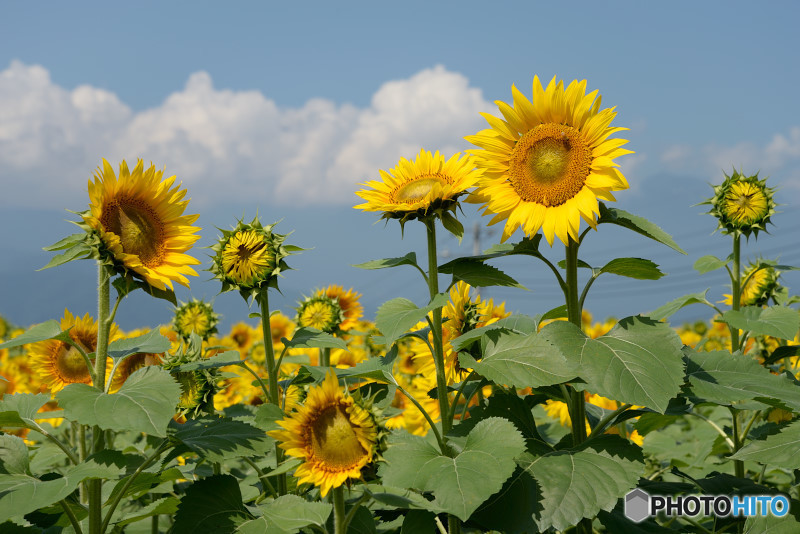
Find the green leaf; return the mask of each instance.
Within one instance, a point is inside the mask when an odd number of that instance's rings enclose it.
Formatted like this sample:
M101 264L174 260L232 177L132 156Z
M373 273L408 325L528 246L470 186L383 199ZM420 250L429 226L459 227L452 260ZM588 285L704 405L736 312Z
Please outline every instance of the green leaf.
M524 441L521 435L509 421L499 418L489 418L478 423L467 437L463 450L453 458L442 455L435 445L424 438L403 433L390 436L391 444L384 455L387 462L381 469L384 483L394 486L432 492L436 498L433 504L465 521L488 497L500 489L505 481L515 470L514 458L524 450Z
M471 330L454 339L450 342L453 349L459 352L464 350L488 332L500 330L506 330L513 332L525 334L534 333L538 331L539 320L537 318L517 313L499 320L486 326Z
M441 220L443 225L446 230L459 239L459 243L463 236L464 232L464 228L461 222L449 212L445 211L442 213Z
M608 333L596 339L589 338L576 326L566 321L556 321L546 326L540 333L552 342L577 369L580 377L586 381L584 389L621 402L647 407L664 414L670 399L677 395L684 377L680 338L668 325L638 316L623 319Z
M597 223L611 223L631 230L663 244L683 254L687 254L674 241L670 235L651 222L641 217L617 208L609 208L603 202L599 202L600 214Z
M514 243L496 244L488 249L481 255L472 257L476 259L490 259L498 257L513 255L521 255L542 256L538 250L538 246L542 238L542 233L538 233L531 238L525 237L518 243Z
M171 468L158 473L144 472L139 474L134 480L125 490L123 497L128 497L132 500L140 498L147 494L156 493L159 487L165 488L159 493L169 493L173 491L172 483L185 477L183 473L177 468ZM107 501L109 501L116 497L131 477L127 476L119 480L115 485Z
M701 303L713 307L713 305L707 299L706 295L709 290L707 288L705 291L696 293L688 294L677 298L646 314L645 315L655 320L662 320L668 318L682 308L692 304Z
M296 495L285 495L259 507L265 518L279 528L287 531L299 529L311 525L323 527L332 511L332 504L320 502L310 502Z
M527 289L498 268L486 264L481 261L470 258L459 258L459 259L449 262L444 269L440 268L439 272L453 275L453 282L461 280L474 287L503 286Z
M159 515L165 515L172 516L177 512L180 501L176 497L168 496L156 500L143 507L138 509L134 512L125 512L125 518L120 520L115 523L116 525L123 526L151 517Z
M734 402L751 399L771 405L794 411L800 411L800 385L783 375L774 375L749 356L725 351L703 352L698 353L687 347L684 351L686 362L686 375L690 385L686 393L702 401L725 405L729 405Z
M183 372L225 367L231 365L242 365L243 361L238 351L230 350L217 354L210 358L200 360L183 364L175 368L175 370Z
M92 253L92 249L88 246L82 243L76 243L69 248L63 253L55 256L43 267L36 271L40 271L62 265L71 261L78 259L84 259L89 257Z
M418 266L415 252L411 252L402 257L387 258L369 261L364 263L352 265L353 267L370 270L397 267L395 266L407 265Z
M16 393L11 395L5 394L0 401L0 428L5 427L10 427L39 428L38 424L34 421L40 408L50 400L50 395L42 393L37 394L27 393Z
M153 330L141 336L114 341L109 344L108 349L108 355L115 359L122 358L129 355L139 353L163 353L170 349L171 343L166 337L162 336L158 330Z
M173 437L202 457L214 462L221 462L226 459L264 455L272 446L275 441L265 435L264 431L249 424L234 420L219 418L202 418L204 419L187 420L183 425L175 425L177 429Z
M435 516L432 512L421 510L410 510L405 516L401 527L400 534L408 534L431 533L436 532Z
M87 234L84 232L80 233L72 234L63 238L54 244L43 248L44 251L52 251L63 250L71 247L85 239Z
M664 276L664 273L659 270L658 265L650 260L638 258L617 258L607 263L598 273L609 273L641 280L656 280Z
M776 517L771 515L763 516L753 516L749 517L745 520L743 534L795 534L800 531L800 523L792 514L788 514L782 517Z
M541 509L534 512L534 520L542 532L552 527L559 531L578 523L581 519L594 517L602 510L610 511L621 497L634 487L645 470L641 449L616 436L599 436L583 448L572 451L556 451L537 458L529 458L518 461L522 467L534 477L541 491Z
M275 422L284 418L284 413L278 406L268 403L261 405L257 408L253 424L255 426L264 432L281 428Z
M165 437L168 424L172 419L180 394L180 387L168 372L156 366L146 366L133 373L126 381L117 393L107 394L84 384L70 384L55 396L63 409L65 418L82 424L96 426L106 430L143 432L154 436Z
M783 306L775 306L764 308L753 306L747 306L737 310L729 310L722 315L722 321L734 328L749 331L751 335L766 335L789 340L796 336L800 327L800 314L796 309Z
M0 349L8 349L40 341L61 337L63 334L68 336L67 331L62 332L59 321L51 320L34 326L13 339L0 344Z
M147 293L156 298L168 301L177 307L178 303L174 292L169 289L159 289L141 280L134 278L130 273L126 276L121 276L116 278L112 283L121 299L136 289L140 288Z
M343 340L332 335L310 327L303 327L296 330L291 340L285 338L281 338L284 345L291 348L340 348L346 350L347 348L346 344Z
M768 465L773 465L785 469L800 469L800 425L800 421L794 421L782 429L776 434L771 435L762 440L750 442L730 458L735 460L752 461Z
M384 336L386 346L389 347L406 332L417 323L423 320L433 310L444 306L449 300L448 296L442 293L436 295L426 307L420 309L410 300L403 298L396 298L386 302L380 306L377 312L375 322L377 327Z
M17 436L6 434L0 434L0 474L19 474L23 475L30 474L29 467L29 454L28 449L23 440Z
M732 255L723 260L711 255L707 255L699 258L694 264L694 269L698 271L701 274L705 274L724 267L732 260Z
M541 491L538 484L528 472L518 466L511 477L505 482L500 491L491 496L472 516L470 520L482 526L484 531L497 531L517 534L517 533L540 532L534 520L534 510L542 510L539 502L541 498Z
M560 351L558 347L551 342L546 333L550 331L546 325L541 334L500 333L488 341L483 357L479 362L466 352L459 353L459 360L464 368L472 368L482 375L498 384L509 385L520 388L545 386L569 381L577 377L577 369Z
M240 489L236 478L230 475L216 475L196 481L187 488L186 493L181 500L171 532L175 534L226 534L236 532L238 525L255 518L244 506Z

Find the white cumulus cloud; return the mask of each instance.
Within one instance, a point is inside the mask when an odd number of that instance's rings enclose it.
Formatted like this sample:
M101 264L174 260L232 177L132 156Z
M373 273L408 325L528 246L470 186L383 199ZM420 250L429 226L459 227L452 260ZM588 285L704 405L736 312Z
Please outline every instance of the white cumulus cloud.
M378 177L377 169L393 167L400 157L414 157L422 147L449 154L469 147L462 138L486 126L478 112L494 108L464 76L438 66L420 72L407 79L384 82L365 109L320 98L309 99L301 108L282 108L260 91L238 91L216 88L208 72L192 73L184 88L167 96L159 107L134 112L112 92L86 85L69 90L54 83L45 67L14 62L0 74L0 176L5 192L0 202L80 209L86 201L86 182L105 156L115 167L119 160L142 158L179 177L196 204L231 202L244 198L260 202L353 203L359 200L354 194L360 182Z

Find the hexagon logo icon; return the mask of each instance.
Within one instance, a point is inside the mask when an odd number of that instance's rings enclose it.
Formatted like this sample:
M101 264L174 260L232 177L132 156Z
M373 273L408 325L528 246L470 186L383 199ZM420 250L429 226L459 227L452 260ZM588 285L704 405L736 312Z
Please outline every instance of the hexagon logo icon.
M624 513L627 518L636 523L639 523L645 520L649 516L650 498L649 494L638 488L636 488L625 495Z

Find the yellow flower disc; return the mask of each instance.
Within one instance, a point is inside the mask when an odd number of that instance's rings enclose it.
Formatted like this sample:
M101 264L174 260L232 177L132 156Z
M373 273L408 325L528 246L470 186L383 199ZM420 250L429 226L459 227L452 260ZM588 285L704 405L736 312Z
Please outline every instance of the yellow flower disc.
M190 266L200 264L198 260L185 254L200 236L193 234L200 229L192 225L199 215L182 215L188 203L182 200L186 193L180 186L172 187L175 180L173 176L161 182L163 171L156 171L152 164L145 172L141 159L130 173L126 161L121 161L118 179L110 165L104 158L102 170L96 171L94 181L89 183L90 210L82 216L88 226L98 232L115 265L122 270L132 271L153 287L160 289L172 288L173 280L188 287L189 283L185 275L198 275Z
M733 182L725 195L722 208L724 215L737 226L748 225L758 222L765 218L769 212L769 203L763 187L760 187L758 183L743 181Z
M363 308L359 301L361 295L352 289L345 291L343 287L338 285L332 285L325 288L317 290L313 296L325 295L333 299L337 300L341 309L344 314L345 320L338 326L342 330L349 330L357 325L359 320L363 314Z
M299 327L308 327L331 333L337 330L344 320L344 314L342 309L337 300L335 300L325 295L320 295L308 298L302 302L298 312L297 323Z
M222 268L226 277L236 284L246 286L253 285L257 282L266 278L270 275L275 267L275 254L265 241L263 232L256 230L237 231L227 242L222 249Z
M627 140L608 138L612 134L625 129L609 127L616 114L613 109L599 110L600 98L596 91L586 95L586 81L573 81L566 87L554 77L544 90L538 78L534 76L532 101L512 86L513 106L497 101L503 119L483 113L491 128L465 138L482 149L470 151L483 175L467 202L483 203L484 213L495 215L489 224L506 221L501 240L506 241L517 228L522 227L525 234L532 237L541 229L551 246L556 235L566 245L570 239L578 241L581 218L594 228L599 212L598 200L615 201L611 192L629 188L626 179L616 168L615 158L633 152L620 148Z
M335 374L331 371L321 385L310 388L305 404L301 406L290 416L277 423L284 429L267 432L280 442L279 446L291 456L305 460L294 472L300 483L311 483L319 486L323 498L333 488L340 486L349 478L360 478L361 468L371 461L377 438L375 424L369 412L357 405L351 397L345 395L340 388Z

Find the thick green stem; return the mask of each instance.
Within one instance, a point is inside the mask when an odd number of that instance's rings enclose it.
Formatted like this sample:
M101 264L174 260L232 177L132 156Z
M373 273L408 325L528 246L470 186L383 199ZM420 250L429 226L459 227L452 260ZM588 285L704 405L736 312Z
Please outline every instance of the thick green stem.
M335 534L346 534L346 530L347 526L345 522L346 517L345 510L344 491L343 486L334 487L332 491L334 510L334 522L335 528L334 530Z
M330 359L331 349L328 347L324 348L319 348L319 365L322 367L330 367Z
M733 451L734 454L740 450L743 444L740 438L740 414L738 409L730 408L732 419L732 429L734 450ZM744 478L745 476L744 464L742 460L734 460L734 464L735 476L738 478Z
M735 233L733 240L733 270L731 279L732 291L732 310L740 310L741 288L741 277L740 254L740 236ZM739 344L739 329L730 326L731 344L731 352L735 352L738 348Z
M447 435L452 425L448 415L450 411L442 340L442 308L435 308L433 312L432 330L434 350L433 355L436 373L438 398L442 420L442 434ZM425 221L427 229L428 259L428 281L430 298L432 299L439 293L438 276L438 269L435 224L435 219L431 218ZM448 454L444 449L442 454Z
M280 395L278 385L278 369L276 369L270 322L270 316L268 294L268 289L266 288L259 293L258 298L260 306L262 330L265 349L265 361L268 377L269 402L274 405L280 407ZM280 474L277 480L278 490L278 496L286 495L287 486L285 474ZM284 457L284 452L276 443L275 447L276 461L276 466L280 465Z

